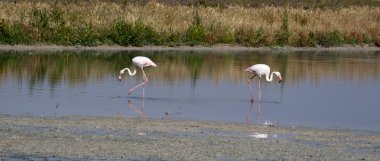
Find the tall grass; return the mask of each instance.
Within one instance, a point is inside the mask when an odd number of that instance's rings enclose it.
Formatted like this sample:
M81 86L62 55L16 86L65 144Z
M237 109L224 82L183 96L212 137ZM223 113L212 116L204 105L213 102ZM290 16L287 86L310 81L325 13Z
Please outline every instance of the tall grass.
M324 7L311 7L299 6L292 4L283 6L271 5L258 6L234 5L228 5L224 6L207 4L210 2L220 2L218 1L204 1L204 3L184 4L178 2L173 4L168 1L162 1L162 3L148 1L134 2L118 0L110 1L49 1L41 0L39 1L20 1L12 2L4 1L0 2L0 44L47 44L70 45L84 45L88 46L101 45L141 46L146 45L200 45L227 44L249 46L291 46L300 47L309 46L313 47L320 46L364 45L379 46L380 42L380 8L367 6L354 0L346 2L352 5L343 5L339 8L329 4ZM368 1L368 3L378 7L376 1Z

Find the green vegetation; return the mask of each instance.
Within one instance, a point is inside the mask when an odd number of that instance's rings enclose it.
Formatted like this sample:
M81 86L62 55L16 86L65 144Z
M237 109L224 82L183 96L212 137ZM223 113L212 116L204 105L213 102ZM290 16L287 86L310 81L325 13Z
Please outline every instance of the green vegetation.
M380 0L367 0L363 1L355 0L311 1L276 1L272 0L260 1L243 0L239 1L214 0L208 1L201 0L197 1L182 1L160 0L156 1L142 0L104 0L92 1L56 0L50 1L44 0L30 1L17 0L0 2L0 44L25 44L29 45L38 44L79 45L89 46L106 45L138 46L153 45L175 46L186 45L192 46L197 45L207 46L217 44L224 44L259 47L263 46L324 47L350 45L380 46Z
M150 45L155 45L159 44L159 38L157 33L150 27L143 24L142 22L138 21L134 24L130 24L123 21L119 21L121 22L117 22L114 26L113 25L110 32L109 30L109 36L105 37L109 37L111 41L117 44L125 46L131 45L135 46Z
M288 23L288 11L286 10L285 9L283 15L282 20L282 24L280 30L278 30L275 36L276 40L276 44L283 46L288 45L290 34L291 36Z
M192 24L185 33L184 38L183 40L191 45L191 46L201 44L205 42L205 37L206 35L205 30L202 24L202 21L199 15L198 16L198 12L195 13L194 19Z

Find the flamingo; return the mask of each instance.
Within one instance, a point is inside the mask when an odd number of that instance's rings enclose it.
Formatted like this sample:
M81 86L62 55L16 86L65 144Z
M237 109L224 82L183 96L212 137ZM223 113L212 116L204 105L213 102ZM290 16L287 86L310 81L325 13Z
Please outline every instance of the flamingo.
M129 95L136 89L141 86L145 86L145 84L149 81L144 71L144 67L152 66L153 67L157 67L157 66L153 61L146 57L142 56L137 56L133 58L132 61L135 67L137 66L137 67L141 68L143 75L143 82L140 84L134 87L129 90L128 95ZM120 82L122 78L123 73L124 75L125 70L127 70L129 75L132 76L134 76L136 74L136 70L135 68L133 72L128 68L123 68L125 69L120 70L120 74L118 78Z
M251 102L255 101L254 100L253 95L252 88L250 84L250 80L257 76L259 77L259 83L258 87L259 93L259 103L261 100L261 79L262 75L265 75L265 78L267 82L272 82L273 78L273 75L276 75L278 78L280 83L282 82L282 78L280 72L274 71L271 74L270 72L270 68L268 65L264 64L256 64L244 70L247 72L249 72L253 73L253 75L247 82L249 86L250 90L251 98Z

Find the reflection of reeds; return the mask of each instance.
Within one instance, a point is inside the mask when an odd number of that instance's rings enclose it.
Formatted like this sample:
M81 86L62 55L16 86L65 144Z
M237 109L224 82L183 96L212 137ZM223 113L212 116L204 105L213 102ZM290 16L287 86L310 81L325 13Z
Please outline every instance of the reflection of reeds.
M46 1L33 2L23 1L16 3L4 1L0 3L0 29L6 32L6 36L0 35L0 43L29 43L40 42L73 45L77 44L94 45L102 44L143 45L149 44L160 45L179 45L183 44L192 45L203 43L212 44L218 43L239 44L250 46L265 46L278 45L301 46L314 46L318 45L329 46L338 46L344 44L380 44L380 16L380 7L352 6L344 8L314 8L278 7L264 6L257 8L234 6L217 7L203 6L170 5L154 2L150 2L140 5L128 3L112 3L104 1L80 1L76 2L56 1L50 3Z
M145 70L152 81L159 84L170 82L175 83L179 81L189 81L194 83L198 79L210 79L217 83L221 80L225 80L235 82L245 82L250 73L245 73L244 69L256 63L265 63L270 65L273 70L277 70L281 72L286 83L296 84L301 81L310 81L314 83L318 83L323 79L334 79L355 81L359 81L371 79L380 80L380 53L360 53L345 55L334 53L304 53L282 54L258 53L215 53L213 54L201 52L197 53L177 52L157 52L149 53L143 52L94 54L96 53L75 53L70 52L43 54L9 53L0 54L0 83L9 77L15 80L26 81L32 86L42 84L46 82L53 88L63 82L72 86L84 84L89 80L95 80L100 81L112 77L116 80L119 70L126 66L132 67L130 59L137 55L146 55L158 64L158 68L152 68ZM127 79L134 79L141 80L141 72L138 72L136 77Z

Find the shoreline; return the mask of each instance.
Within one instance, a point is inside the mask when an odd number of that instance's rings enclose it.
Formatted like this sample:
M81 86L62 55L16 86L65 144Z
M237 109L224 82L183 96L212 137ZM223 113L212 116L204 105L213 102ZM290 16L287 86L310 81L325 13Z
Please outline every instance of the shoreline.
M91 116L61 116L57 118L51 116L47 117L23 115L10 115L0 114L0 159L5 160L378 160L380 156L380 132L376 132L364 130L342 129L327 129L307 127L268 126L233 122L224 122L170 119L143 119L118 116L101 117ZM380 48L358 48L354 47L324 48L254 48L223 46L201 47L160 47L153 46L139 47L101 46L96 47L62 46L49 45L33 46L20 45L12 46L0 46L0 51L98 51L102 52L107 51L216 51L220 52L241 51L267 51L274 52L311 51L342 51L365 52L380 51Z
M2 139L0 143L0 159L30 159L87 160L98 159L113 160L117 159L126 160L377 160L380 156L380 134L366 131L337 130L291 127L255 125L249 124L201 121L165 119L150 119L128 118L120 116L110 117L67 116L58 118L26 116L14 116L0 114L0 135Z
M331 47L327 48L323 47L314 47L316 48L308 47L251 47L235 46L225 45L203 46L180 46L176 47L160 46L150 46L136 47L114 46L109 46L105 45L101 46L70 46L48 45L0 45L0 51L102 51L106 52L107 51L140 51L279 51L283 52L288 51L290 52L295 51L346 51L350 52L369 51L380 51L380 47L357 47L353 46L341 47Z

